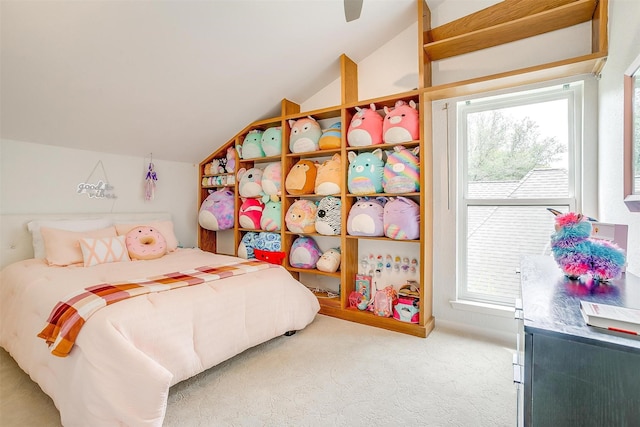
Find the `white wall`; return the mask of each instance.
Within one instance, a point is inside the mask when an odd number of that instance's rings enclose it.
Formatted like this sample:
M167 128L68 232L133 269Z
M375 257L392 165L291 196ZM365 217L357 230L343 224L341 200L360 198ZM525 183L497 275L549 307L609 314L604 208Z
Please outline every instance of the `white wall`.
M150 158L131 157L7 140L0 140L0 214L92 213L109 212L118 213L141 212L171 212L177 238L182 246L197 246L196 228L197 220L197 165L153 159L158 179L154 201L144 201L143 184ZM91 184L104 179L105 172L109 182L114 188L112 193L118 198L90 198L86 195L76 193L77 185L88 180ZM105 170L98 166L91 177L89 177L100 160Z
M629 228L627 257L628 261L627 271L640 275L640 213L630 213L623 201L623 74L640 52L640 2L636 0L611 0L609 10L609 54L599 85L599 138L600 142L599 157L599 192L600 220L606 222L628 224Z

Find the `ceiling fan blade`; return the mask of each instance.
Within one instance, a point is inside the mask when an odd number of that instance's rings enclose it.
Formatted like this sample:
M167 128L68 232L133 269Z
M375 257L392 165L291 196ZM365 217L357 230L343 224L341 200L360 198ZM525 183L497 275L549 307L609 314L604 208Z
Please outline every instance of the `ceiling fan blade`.
M344 0L344 10L345 14L346 22L350 22L355 20L359 18L362 10L363 0Z

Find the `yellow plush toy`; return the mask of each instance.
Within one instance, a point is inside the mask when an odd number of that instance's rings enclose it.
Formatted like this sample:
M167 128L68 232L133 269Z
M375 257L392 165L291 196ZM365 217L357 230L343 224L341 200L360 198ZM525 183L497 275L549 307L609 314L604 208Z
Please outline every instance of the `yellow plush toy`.
M328 128L322 131L322 135L318 142L320 150L337 149L341 147L341 122L336 122Z
M327 195L334 195L340 193L341 171L341 155L336 153L332 158L322 163L318 168L315 184L315 194L326 196Z

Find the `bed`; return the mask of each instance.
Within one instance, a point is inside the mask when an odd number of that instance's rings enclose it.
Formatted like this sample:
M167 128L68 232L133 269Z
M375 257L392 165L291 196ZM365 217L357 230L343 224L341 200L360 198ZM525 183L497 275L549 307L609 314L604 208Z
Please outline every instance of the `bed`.
M0 275L0 345L7 350L20 366L53 400L61 415L62 424L66 426L161 426L164 418L168 393L171 386L218 364L249 348L278 336L302 329L313 321L319 309L317 298L282 267L269 265L225 277L208 277L201 283L161 292L152 292L123 300L96 310L82 327L66 357L52 356L50 347L38 335L45 325L55 305L77 291L96 284L120 283L162 276L172 272L194 271L196 267L208 266L215 269L224 266L234 266L246 261L239 258L205 252L192 248L175 248L157 259L125 262L106 262L86 267L76 264L65 266L50 265L48 258L35 258L36 244L26 231L27 217L8 218L2 216L3 263L8 263ZM140 223L156 220L142 215L128 221ZM33 256L26 248L34 244ZM117 223L117 215L106 219Z

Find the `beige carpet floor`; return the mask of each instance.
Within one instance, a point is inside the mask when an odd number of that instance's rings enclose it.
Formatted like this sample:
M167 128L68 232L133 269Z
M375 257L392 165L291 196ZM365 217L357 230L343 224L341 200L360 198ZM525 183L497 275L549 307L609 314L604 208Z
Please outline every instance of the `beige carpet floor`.
M291 337L280 337L253 348L199 375L172 387L168 402L165 426L430 426L514 426L516 418L516 390L513 384L511 362L514 349L507 345L437 327L426 340L319 315L311 325ZM0 426L60 426L59 414L52 402L28 377L5 351L0 350Z

